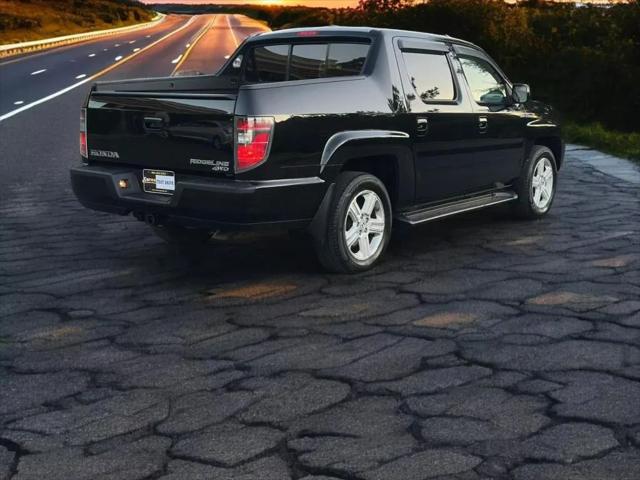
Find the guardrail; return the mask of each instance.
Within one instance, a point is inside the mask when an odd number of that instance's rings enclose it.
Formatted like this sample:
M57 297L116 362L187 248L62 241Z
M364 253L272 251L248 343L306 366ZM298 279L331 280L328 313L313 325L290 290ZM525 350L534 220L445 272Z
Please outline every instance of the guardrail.
M11 56L49 48L71 44L95 38L144 29L164 21L166 15L159 13L150 22L124 27L95 31L63 36L40 40L18 43L4 45L0 45L0 58L5 58Z

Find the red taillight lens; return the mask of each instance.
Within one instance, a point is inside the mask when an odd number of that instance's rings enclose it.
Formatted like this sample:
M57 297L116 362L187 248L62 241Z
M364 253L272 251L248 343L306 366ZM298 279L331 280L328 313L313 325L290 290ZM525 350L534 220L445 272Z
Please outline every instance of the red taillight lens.
M273 133L274 121L273 117L236 117L236 172L240 172L255 167L265 161L269 153Z
M86 126L86 108L81 109L80 124L80 137L79 139L81 156L84 158L88 158L88 154Z

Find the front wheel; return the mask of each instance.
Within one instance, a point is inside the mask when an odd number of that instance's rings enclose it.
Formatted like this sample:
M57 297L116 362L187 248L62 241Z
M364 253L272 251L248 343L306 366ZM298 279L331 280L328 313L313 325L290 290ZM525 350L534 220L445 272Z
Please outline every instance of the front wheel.
M354 273L364 271L372 267L382 255L388 243L391 232L392 216L390 199L384 184L375 176L361 172L344 172L338 178L327 220L327 227L321 238L314 239L319 260L327 270L338 273Z
M522 218L535 219L544 216L550 209L555 197L557 178L557 170L555 157L550 149L540 146L535 146L532 151L523 168L523 173L516 183L516 192L519 198L515 203L515 213Z

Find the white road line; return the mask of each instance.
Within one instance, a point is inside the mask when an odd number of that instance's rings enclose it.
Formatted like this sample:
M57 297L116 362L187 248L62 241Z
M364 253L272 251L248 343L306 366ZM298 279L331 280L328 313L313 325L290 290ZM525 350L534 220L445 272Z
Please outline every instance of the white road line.
M239 43L234 32L229 20L229 15L225 15L226 20L233 39L236 46L237 48L239 44Z
M22 112L60 96L78 87L99 77L117 66L116 65L112 65L89 77L81 80L80 81L65 88L40 99L25 105L22 105L21 107L0 116L0 122L1 122ZM192 16L189 21L179 28L170 32L159 39L146 46L138 52L132 54L124 60L121 64L131 59L165 40L191 25L195 19L195 16Z
M186 46L186 48L189 48L191 44L189 43L187 43Z
M118 47L121 45L118 43L117 43L113 46Z
M88 57L94 57L97 55L94 53L90 54L89 53Z
M48 70L46 69L40 69L42 70L38 70L31 73L32 76L34 76L42 73Z
M118 56L114 58L116 59L115 60L116 62L121 60L123 58L122 56Z
M81 79L86 77L88 75L84 74L81 74L75 77L77 79Z
M14 105L20 105L24 104L24 101L20 100L15 102L14 101Z
M175 64L179 62L183 55L184 54L180 54L179 56L171 61L172 64Z
M133 41L129 41L129 44L133 44L137 41L135 40L131 40Z
M109 50L108 48L104 48L103 51L105 51L105 52Z
M136 52L140 50L139 46L138 48L134 48L133 51L134 52Z

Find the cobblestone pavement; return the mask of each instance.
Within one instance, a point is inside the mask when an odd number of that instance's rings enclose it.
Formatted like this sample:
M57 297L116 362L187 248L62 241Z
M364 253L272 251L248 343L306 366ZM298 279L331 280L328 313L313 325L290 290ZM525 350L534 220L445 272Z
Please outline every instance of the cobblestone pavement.
M260 479L507 479L616 480L640 478L640 194L636 185L599 172L571 153L563 170L553 212L541 222L515 222L500 208L422 227L394 245L381 267L363 276L320 275L306 245L275 235L212 246L203 252L178 253L165 246L135 220L95 214L79 207L68 188L44 183L11 188L0 211L0 479Z

